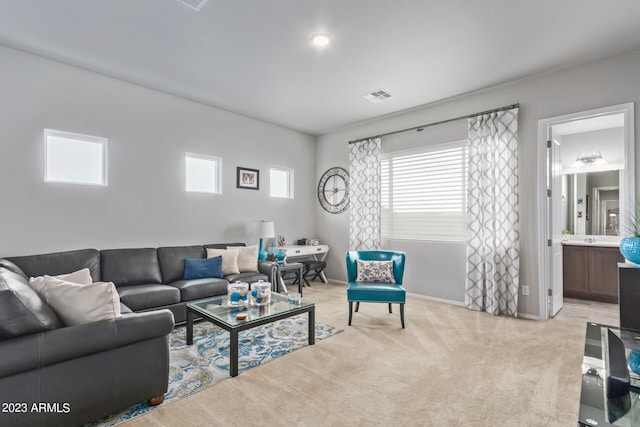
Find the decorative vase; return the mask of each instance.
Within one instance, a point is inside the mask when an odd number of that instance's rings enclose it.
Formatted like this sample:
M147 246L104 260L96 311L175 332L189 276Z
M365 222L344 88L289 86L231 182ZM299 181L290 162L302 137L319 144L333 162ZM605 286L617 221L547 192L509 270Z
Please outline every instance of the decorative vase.
M635 264L640 264L640 237L632 237L628 238L623 238L620 243L620 252L626 259Z
M632 350L627 357L628 365L631 369L631 370L637 374L640 374L640 350Z

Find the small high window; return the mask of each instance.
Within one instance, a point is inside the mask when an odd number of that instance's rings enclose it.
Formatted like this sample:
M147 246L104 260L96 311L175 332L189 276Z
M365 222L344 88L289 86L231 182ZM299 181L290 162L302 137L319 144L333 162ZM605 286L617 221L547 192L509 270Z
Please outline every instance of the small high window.
M293 198L293 169L275 168L270 168L270 197L287 198Z
M221 193L220 186L220 181L221 159L216 157L187 153L186 156L186 191L192 192Z
M108 140L105 138L71 133L57 130L45 129L44 133L45 149L45 182L54 182L97 185L107 186L107 148Z

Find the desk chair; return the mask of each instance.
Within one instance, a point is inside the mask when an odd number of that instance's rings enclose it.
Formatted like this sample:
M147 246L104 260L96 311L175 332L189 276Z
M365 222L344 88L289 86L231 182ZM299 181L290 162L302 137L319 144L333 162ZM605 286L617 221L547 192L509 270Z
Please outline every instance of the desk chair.
M406 291L402 285L406 254L403 252L376 250L366 251L347 251L346 256L348 283L347 293L349 304L349 325L352 325L353 303L357 303L354 311L358 312L360 302L388 303L390 313L392 313L392 304L397 302L400 306L400 315L402 328L405 328L404 317L404 306L406 299ZM375 260L379 263L370 263ZM360 265L360 271L357 270Z

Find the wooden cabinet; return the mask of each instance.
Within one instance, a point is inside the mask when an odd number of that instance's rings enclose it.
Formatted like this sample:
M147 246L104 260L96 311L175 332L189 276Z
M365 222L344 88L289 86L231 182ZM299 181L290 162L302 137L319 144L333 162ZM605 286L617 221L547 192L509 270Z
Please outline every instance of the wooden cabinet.
M572 245L563 245L563 294L567 297L600 301L614 303L618 303L618 262L625 262L617 247L582 246Z
M588 296L588 248L581 246L563 245L563 292L564 296L575 298L584 298Z

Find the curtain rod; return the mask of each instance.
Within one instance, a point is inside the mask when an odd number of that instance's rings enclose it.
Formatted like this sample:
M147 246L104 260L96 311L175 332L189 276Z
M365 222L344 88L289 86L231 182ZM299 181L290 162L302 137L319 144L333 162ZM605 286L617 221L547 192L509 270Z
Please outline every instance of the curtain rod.
M352 144L364 141L370 139L380 138L382 137L414 130L421 131L426 127L447 123L463 119L467 119L478 116L511 109L514 108L519 108L519 103L511 105L467 115L431 123L419 126L398 130L385 133L369 137L362 138L350 141L349 140L349 144Z

